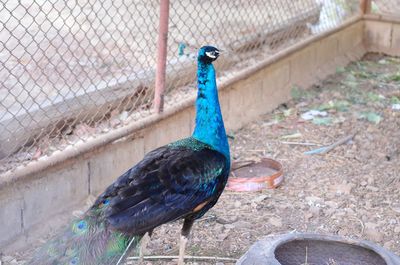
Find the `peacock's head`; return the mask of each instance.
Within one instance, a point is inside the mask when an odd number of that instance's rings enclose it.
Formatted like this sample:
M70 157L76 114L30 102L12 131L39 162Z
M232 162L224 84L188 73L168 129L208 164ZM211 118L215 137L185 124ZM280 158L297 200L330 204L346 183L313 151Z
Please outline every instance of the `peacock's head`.
M218 57L220 53L220 51L216 48L212 46L204 46L200 48L198 55L198 60L205 63L210 63L216 60Z

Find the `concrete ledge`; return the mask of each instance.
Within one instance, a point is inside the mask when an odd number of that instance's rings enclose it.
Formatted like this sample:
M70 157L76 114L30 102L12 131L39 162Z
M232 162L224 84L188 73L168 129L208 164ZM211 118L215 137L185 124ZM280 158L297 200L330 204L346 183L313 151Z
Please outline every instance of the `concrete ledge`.
M7 251L20 249L30 242L34 241L35 237L45 235L49 230L37 228L44 223L52 223L51 229L57 229L64 222L56 222L58 214L65 213L69 214L89 196L96 196L118 176L141 159L145 153L157 147L177 139L189 136L193 129L194 109L194 97L171 109L167 109L162 115L153 115L138 123L128 125L86 142L78 144L43 160L34 162L26 167L4 175L0 177L0 221L5 224L0 230L0 249ZM220 99L225 120L228 130L235 130L290 99L291 90L295 86L307 87L330 74L334 73L337 67L346 65L349 61L360 59L366 52L363 41L364 22L359 16L345 23L340 27L318 36L312 37L278 53L239 73L231 79L220 84Z

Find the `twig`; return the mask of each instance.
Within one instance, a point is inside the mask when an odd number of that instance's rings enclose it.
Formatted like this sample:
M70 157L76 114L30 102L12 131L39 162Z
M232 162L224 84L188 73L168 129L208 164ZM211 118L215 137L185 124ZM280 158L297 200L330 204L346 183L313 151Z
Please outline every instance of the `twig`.
M316 149L305 152L303 153L308 155L317 154L324 154L332 150L338 146L343 144L351 140L356 134L357 133L354 133L352 134L340 139L336 142L328 146L326 146Z
M363 235L364 234L365 226L363 221L359 218L355 216L353 216L354 219L358 221L361 225L361 235Z
M196 221L199 222L211 220L215 220L218 218L215 216L206 216L208 217L204 217Z
M309 265L308 262L308 249L306 246L305 251L305 262L302 264L300 265Z
M231 172L230 172L233 177L237 178L237 176L234 171L233 169Z
M285 144L292 145L296 145L311 146L322 146L321 144L306 142L294 142L280 141L280 143Z
M265 152L265 150L263 149L251 149L247 151L251 152Z
M216 222L220 224L231 224L237 222L239 218L237 217L239 216L235 216L235 218L231 220L228 220L220 217L216 219Z
M197 260L199 261L204 260L223 261L230 261L235 262L238 260L234 258L223 257L219 257L203 256L184 256L185 259L193 260ZM177 259L180 257L178 256L144 256L143 259L146 260L153 260L168 259L170 260ZM139 260L140 257L128 257L127 260Z

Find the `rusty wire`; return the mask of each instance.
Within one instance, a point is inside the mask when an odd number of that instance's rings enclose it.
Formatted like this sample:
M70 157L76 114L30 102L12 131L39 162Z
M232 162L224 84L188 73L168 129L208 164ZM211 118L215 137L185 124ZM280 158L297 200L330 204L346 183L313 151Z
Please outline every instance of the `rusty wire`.
M0 161L0 173L65 148L81 141L88 141L97 135L138 120L151 113L154 88L159 1L129 0L111 0L21 1L7 0L0 8ZM314 34L318 34L339 25L345 19L357 13L358 1L330 0L220 0L214 1L170 0L170 13L167 64L167 85L166 108L194 93L195 69L194 57L197 49L205 44L214 44L226 53L217 63L219 75L231 76L238 70Z

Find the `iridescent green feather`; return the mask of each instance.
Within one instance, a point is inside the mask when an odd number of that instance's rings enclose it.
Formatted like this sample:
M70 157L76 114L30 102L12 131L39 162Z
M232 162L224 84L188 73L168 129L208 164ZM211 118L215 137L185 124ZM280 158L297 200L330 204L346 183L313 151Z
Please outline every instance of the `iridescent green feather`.
M198 151L205 148L209 148L210 150L210 146L197 140L192 137L188 137L169 144L168 146L177 148L182 147L188 147L195 151Z
M104 212L109 202L105 202L98 207L90 209L83 218L74 220L64 233L44 246L44 248L27 264L32 265L102 265L115 264L125 252L130 242L134 239L133 248L140 241L140 237L129 236L117 231L110 230L104 218Z
M106 255L109 256L121 255L125 250L129 243L131 239L131 238L127 236L122 233L116 232L111 236L111 240L108 243L106 251Z

